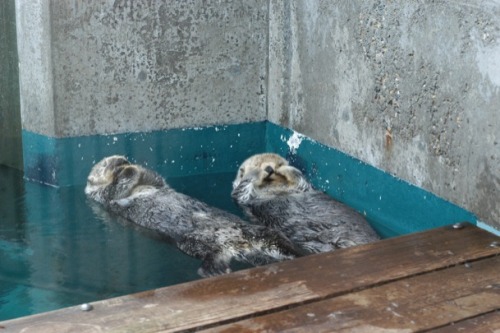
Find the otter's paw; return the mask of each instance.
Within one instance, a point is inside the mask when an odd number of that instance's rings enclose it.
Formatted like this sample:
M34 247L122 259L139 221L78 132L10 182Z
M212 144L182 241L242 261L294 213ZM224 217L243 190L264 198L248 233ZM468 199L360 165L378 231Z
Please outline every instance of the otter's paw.
M311 186L300 170L292 166L284 165L275 170L275 173L285 178L290 190L295 190L300 192L310 190Z
M243 180L248 180L253 182L257 181L261 181L266 177L268 176L268 172L263 170L259 168L253 168L247 171L247 172L242 179Z
M233 189L231 193L231 197L238 203L241 204L249 202L254 196L256 187L260 187L264 179L267 175L267 173L259 169L255 168L249 171L242 179L235 180L233 183Z
M247 176L246 174L243 180L247 180L247 179L256 187L261 187L267 185L268 183L273 181L273 175L275 174L275 170L271 166L267 166L267 167L263 169L261 168L254 168L248 171Z

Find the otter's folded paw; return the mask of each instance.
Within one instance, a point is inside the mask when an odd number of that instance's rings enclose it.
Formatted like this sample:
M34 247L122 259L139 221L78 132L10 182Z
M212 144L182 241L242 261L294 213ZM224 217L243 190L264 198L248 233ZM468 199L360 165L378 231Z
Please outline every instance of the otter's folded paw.
M311 189L311 186L300 170L292 166L285 165L280 167L276 171L276 173L282 176L286 179L289 191L293 190L302 192Z
M263 180L267 174L261 170L255 168L249 171L243 178L233 182L233 189L231 193L231 196L236 202L240 204L249 202L254 196L255 188L260 186Z
M243 178L243 180L258 181L260 181L267 176L268 173L266 171L262 170L259 168L253 168L249 170Z

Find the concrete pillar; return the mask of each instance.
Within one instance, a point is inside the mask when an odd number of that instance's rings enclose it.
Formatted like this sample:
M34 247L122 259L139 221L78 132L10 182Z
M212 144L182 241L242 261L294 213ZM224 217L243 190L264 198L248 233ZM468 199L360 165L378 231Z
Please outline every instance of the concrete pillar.
M0 165L6 165L18 169L22 169L23 165L22 158L21 128L19 96L18 59L17 54L16 33L15 12L15 0L6 0L0 2L0 102Z

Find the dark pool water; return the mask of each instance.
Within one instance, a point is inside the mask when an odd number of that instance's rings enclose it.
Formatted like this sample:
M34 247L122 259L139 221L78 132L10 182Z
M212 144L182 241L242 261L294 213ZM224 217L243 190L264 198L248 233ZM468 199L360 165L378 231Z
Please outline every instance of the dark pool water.
M196 272L200 262L182 253L157 235L138 228L110 216L87 201L83 192L84 186L77 186L58 189L35 183L24 181L19 171L0 166L0 320L4 320L47 311L78 304L199 279ZM239 214L238 210L230 198L232 173L168 179L170 185L179 191L199 198L214 206Z

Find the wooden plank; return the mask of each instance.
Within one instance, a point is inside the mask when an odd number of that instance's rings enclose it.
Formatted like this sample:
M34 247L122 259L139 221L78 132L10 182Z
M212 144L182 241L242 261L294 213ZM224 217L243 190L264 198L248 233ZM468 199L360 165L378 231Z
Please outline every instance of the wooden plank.
M268 332L297 331L303 329L316 332L328 332L334 330L340 332L418 332L449 324L457 321L500 309L500 285L498 277L500 270L500 256L475 262L471 265L461 265L401 280L330 299L280 312L253 318L207 330L204 332Z
M457 332L470 333L487 333L500 332L500 311L495 311L476 317L472 318L456 323L428 331L430 333L453 333Z
M471 225L467 225L461 229L445 227L425 232L389 239L375 243L256 268L214 278L204 279L188 283L93 303L94 311L82 312L76 306L53 312L7 321L0 324L13 332L52 332L62 328L69 332L83 332L123 330L134 332L178 331L204 327L241 319L257 314L275 311L302 303L315 301L374 285L494 255L500 253L500 249L489 245L494 241L498 241L499 237Z

